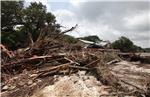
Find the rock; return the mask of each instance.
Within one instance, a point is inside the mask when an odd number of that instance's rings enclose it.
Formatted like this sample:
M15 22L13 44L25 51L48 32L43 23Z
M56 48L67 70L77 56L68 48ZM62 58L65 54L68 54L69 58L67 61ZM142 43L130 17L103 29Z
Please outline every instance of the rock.
M8 90L8 86L7 85L3 87L2 90Z
M30 77L36 77L37 75L38 74L34 74L30 75Z
M31 80L30 80L28 81L28 85L30 85L34 82Z
M36 94L36 96L31 96L34 97L38 97L38 95L42 95L42 97L99 97L100 93L99 95L99 90L97 88L99 87L94 83L93 78L95 81L94 77L89 77L93 79L90 79L92 80L88 79L89 81L89 83L86 83L86 81L84 81L82 77L79 77L79 74L76 75L68 76L59 77L57 82L54 83L54 85L51 85L47 86ZM84 76L85 72L80 72L81 76L83 73ZM88 86L86 85L89 84ZM88 76L87 74L86 76Z
M11 86L10 85L9 90L12 90L16 88L16 86Z
M79 76L85 76L86 72L87 71L80 71L78 72Z
M37 82L42 82L42 80L38 79Z
M18 83L18 85L23 86L25 83L21 81Z
M33 83L33 84L28 87L33 87L37 85L37 83Z

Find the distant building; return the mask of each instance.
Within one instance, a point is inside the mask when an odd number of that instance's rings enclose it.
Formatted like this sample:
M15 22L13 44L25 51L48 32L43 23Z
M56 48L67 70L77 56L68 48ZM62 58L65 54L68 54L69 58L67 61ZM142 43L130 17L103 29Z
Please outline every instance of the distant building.
M107 47L108 43L107 41L102 41L98 43L96 43L94 42L81 39L79 39L79 43L82 45L83 45L84 48L98 48L105 49L103 48Z

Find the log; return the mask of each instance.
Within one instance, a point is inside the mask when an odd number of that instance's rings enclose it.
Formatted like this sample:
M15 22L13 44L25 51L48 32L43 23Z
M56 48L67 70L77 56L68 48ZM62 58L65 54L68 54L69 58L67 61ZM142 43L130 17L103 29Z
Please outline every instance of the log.
M69 68L68 66L70 66L68 65L73 63L65 63L67 64L63 64L56 66L43 70L38 71L37 73L39 73L37 77L45 76L48 75L56 73L59 73L60 70L63 70Z
M111 61L105 64L109 65L119 62L119 60L117 59L115 59Z
M79 66L73 66L69 65L70 68L78 69L83 70L91 70L92 68L83 67Z
M14 61L9 63L5 63L7 64L1 66L2 70L5 66L5 68L13 67L19 65L20 63L24 63L36 61L43 59L45 60L46 59L54 59L59 58L64 56L58 55L54 56L48 55L46 56L36 56L29 58L23 59L17 60L19 61Z
M89 67L93 66L92 67L94 66L92 65L97 65L100 60L101 59L96 59L98 60L95 60L90 63L84 66Z
M4 45L0 44L1 51L7 54L9 57L10 58L14 57L15 55L13 51L10 51L7 49L6 48Z
M56 66L54 66L50 68L46 68L48 69L38 71L38 73L48 72L51 71L65 67L63 68L65 68L69 66L69 64L73 64L71 63L65 63L67 64L63 64Z
M64 57L64 59L65 59L71 62L72 63L76 63L74 64L80 65L80 63L72 61L71 59Z
M48 69L39 71L38 73L39 73L37 77L41 77L49 75L58 74L63 73L60 71L66 70L70 68L73 68L70 70L74 69L85 70L91 70L94 68L90 68L78 66L74 66L70 65L74 63L72 63L68 63L64 64L56 66L53 67ZM69 71L68 72L69 74Z

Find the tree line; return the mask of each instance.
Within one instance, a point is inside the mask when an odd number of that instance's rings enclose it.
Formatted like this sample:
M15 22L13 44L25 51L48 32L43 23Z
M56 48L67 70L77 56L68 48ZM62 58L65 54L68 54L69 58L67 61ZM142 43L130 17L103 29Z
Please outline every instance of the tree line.
M111 43L111 47L114 49L118 49L122 52L142 52L145 50L141 47L136 45L128 38L124 36L121 36L119 39ZM82 39L90 41L97 43L99 43L103 41L103 40L98 37L99 36L93 35L91 36L82 37L79 39Z
M37 40L37 39L42 32L46 35L50 33L59 33L60 31L60 25L56 23L56 18L51 12L47 12L46 7L46 6L41 3L32 2L28 7L24 7L24 1L1 1L1 40L2 44L6 45L7 47L12 49L16 49L20 47L25 47L31 43ZM46 27L48 28L47 31L43 31Z

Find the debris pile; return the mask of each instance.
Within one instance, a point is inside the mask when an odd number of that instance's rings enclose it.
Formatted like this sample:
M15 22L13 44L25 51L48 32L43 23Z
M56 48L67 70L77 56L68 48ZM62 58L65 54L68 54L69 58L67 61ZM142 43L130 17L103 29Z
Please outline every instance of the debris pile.
M85 50L84 48L80 48L78 44L71 47L72 45L63 42L63 34L74 29L75 28L70 29L65 31L57 35L54 35L53 38L46 37L37 39L39 40L29 47L22 50L10 51L6 49L3 45L1 45L2 53L2 63L1 68L2 74L1 78L2 80L1 85L2 91L1 93L2 97L63 97L98 97L103 96L103 97L107 96L111 97L113 96L118 97L122 96L131 97L150 97L150 92L149 90L150 86L150 71L149 73L150 68L148 66L148 69L142 68L143 71L139 70L132 72L128 71L134 71L134 69L130 70L133 67L126 67L126 65L121 65L117 63L123 60L119 57L118 57L116 53L112 51L111 52L96 50ZM122 73L129 77L126 73L141 75L143 76L141 78L136 76L131 76L131 78L135 78L133 83L129 83L130 80L126 80L127 77L122 77L124 76L118 73ZM142 85L143 83L144 88L138 87L138 84L132 84L134 83L138 83L140 80ZM77 49L73 49L74 46ZM146 70L148 72L142 72ZM134 87L131 90L130 87ZM143 82L141 81L147 79ZM125 63L128 64L130 63Z

